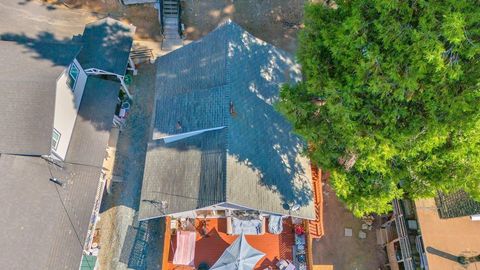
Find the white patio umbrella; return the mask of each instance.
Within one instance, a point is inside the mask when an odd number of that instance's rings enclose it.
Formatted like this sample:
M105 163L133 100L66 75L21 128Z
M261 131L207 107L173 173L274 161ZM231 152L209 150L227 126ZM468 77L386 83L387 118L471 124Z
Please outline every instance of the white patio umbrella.
M249 245L242 233L223 253L219 259L216 262L209 270L253 270L255 266L260 259L266 255Z

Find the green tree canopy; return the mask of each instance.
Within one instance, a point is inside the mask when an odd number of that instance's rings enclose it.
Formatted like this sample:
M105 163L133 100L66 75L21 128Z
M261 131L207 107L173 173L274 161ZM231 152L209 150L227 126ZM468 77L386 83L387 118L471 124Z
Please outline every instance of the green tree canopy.
M413 198L434 196L437 191L451 192L462 189L480 201L480 1L472 0L409 0L351 0L337 2L336 9L317 4L307 5L305 12L305 28L301 31L298 58L303 67L304 81L296 85L283 86L278 107L292 123L296 131L309 141L311 159L324 169L330 171L332 185L340 199L358 216L373 213L384 213L389 210L391 199L407 196Z

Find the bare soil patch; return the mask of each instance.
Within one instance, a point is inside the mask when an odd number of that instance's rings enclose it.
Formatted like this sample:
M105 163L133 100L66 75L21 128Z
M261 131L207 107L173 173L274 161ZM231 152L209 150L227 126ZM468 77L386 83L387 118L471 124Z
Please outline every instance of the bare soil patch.
M184 0L182 3L182 22L185 26L185 32L187 40L197 40L212 31L218 24L227 19L231 19L255 36L278 47L288 51L294 53L297 46L297 36L298 30L302 27L303 11L306 0L210 0L206 1L198 0Z
M385 256L382 249L377 245L375 232L375 228L379 225L379 220L375 222L372 230L363 230L367 235L367 239L361 239L358 237L363 221L354 217L352 213L344 207L344 205L339 201L331 187L327 183L323 186L324 214L323 218L325 235L320 239L313 241L313 252L314 264L329 264L334 265L334 269L343 270L376 270L385 264ZM345 236L345 228L351 228L353 233L351 237Z
M61 7L63 6L72 9L81 9L90 11L99 18L102 18L108 16L129 24L133 24L136 28L135 39L161 41L162 37L161 30L158 19L158 15L157 11L152 4L133 5L127 6L123 5L117 0L37 0L56 7Z

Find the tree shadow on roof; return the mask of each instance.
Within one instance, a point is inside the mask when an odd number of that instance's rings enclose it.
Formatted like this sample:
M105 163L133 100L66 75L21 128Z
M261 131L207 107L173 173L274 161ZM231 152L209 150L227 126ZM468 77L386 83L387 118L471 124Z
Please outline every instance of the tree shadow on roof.
M0 34L0 41L6 41L13 42L24 47L26 49L25 53L34 53L33 58L47 60L51 62L53 66L68 66L72 61L75 56L80 50L81 44L77 38L67 39L69 38L59 39L52 33L43 31L37 34L37 37L30 37L23 33L4 33Z
M311 183L307 176L308 164L300 164L299 157L303 155L306 145L302 139L293 133L291 125L280 113L276 111L274 105L279 100L279 89L281 84L290 81L298 81L301 77L299 66L293 61L290 55L254 37L237 26L228 43L227 68L232 86L230 90L230 99L234 103L236 116L231 116L229 127L231 136L238 135L238 139L229 137L229 154L235 157L240 163L244 163L261 176L260 184L274 191L279 193L286 209L295 205L304 206L309 204L312 200ZM250 143L246 143L241 140L240 135L251 139ZM241 72L236 72L237 67L244 67Z
M86 25L82 37L82 49L77 56L77 59L81 64L84 69L94 68L121 75L125 74L128 62L128 59L133 42L133 36L135 29L135 27L122 23L109 17L108 17Z
M20 57L29 57L35 60L51 62L52 68L64 67L66 70L72 62L83 49L85 44L80 36L75 36L71 39L67 38L61 39L57 38L53 33L47 32L41 32L35 37L30 37L23 33L6 33L0 34L0 41L7 41L18 45L25 49ZM96 76L89 76L85 88L78 112L77 122L80 120L91 123L96 131L103 131L110 130L115 110L115 106L120 88L120 82L115 78L107 78ZM98 41L91 41L88 49L92 49L95 45L100 46L97 50L104 51L108 51L108 48L116 50L116 47L109 43L98 44ZM114 92L113 94L104 91L95 98L89 92L95 91L99 86ZM122 55L127 57L122 57L124 71L126 69L128 55L130 48L129 46ZM78 103L72 97L71 101L76 107ZM108 39L108 33L104 33L106 36L102 39ZM62 71L59 71L56 81L60 76ZM29 67L30 70L35 70L35 67ZM92 54L90 58L96 58ZM39 74L43 71L38 70ZM109 108L108 112L105 108Z
M276 111L274 105L278 100L280 85L289 80L296 81L301 79L300 68L288 54L252 36L233 23L227 22L209 35L161 58L157 62L157 108L155 124L155 133L171 135L177 121L182 122L182 132L222 126L226 126L228 131L226 146L227 155L235 160L235 163L227 163L226 173L227 191L229 183L234 185L237 193L230 197L237 196L240 201L245 199L242 194L255 193L260 185L278 194L286 211L294 205L305 206L313 201L307 158L301 157L307 145L300 137L292 133L292 127L282 115ZM258 176L258 181L249 186L247 181ZM254 201L248 203L261 209Z

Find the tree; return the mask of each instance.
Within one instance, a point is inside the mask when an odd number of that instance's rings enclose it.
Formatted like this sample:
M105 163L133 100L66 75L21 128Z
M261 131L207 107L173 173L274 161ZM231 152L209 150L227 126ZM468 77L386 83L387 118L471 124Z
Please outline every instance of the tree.
M299 34L298 59L303 69L304 81L298 84L283 86L278 108L292 123L296 132L305 137L311 146L309 152L311 159L322 168L331 172L332 185L338 196L356 216L389 212L391 199L406 197L414 198L434 196L437 191L450 192L462 189L480 201L480 0L439 0L435 1L415 0L346 0L337 2L335 9L318 4L307 5L305 11L305 26Z

